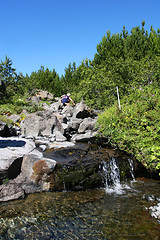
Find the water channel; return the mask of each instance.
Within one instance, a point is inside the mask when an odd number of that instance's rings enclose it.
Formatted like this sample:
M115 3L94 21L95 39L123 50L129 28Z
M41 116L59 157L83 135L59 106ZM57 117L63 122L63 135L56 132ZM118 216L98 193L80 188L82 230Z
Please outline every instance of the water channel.
M114 157L110 163L104 163L103 168L106 178L105 187L97 189L81 191L73 191L53 192L30 194L24 199L9 202L0 204L0 239L8 240L12 239L17 240L21 239L42 240L46 240L53 239L58 240L62 239L71 240L90 240L99 240L103 239L114 240L160 240L160 222L155 218L151 216L149 207L157 204L157 200L153 202L145 200L144 196L151 195L160 196L160 182L156 180L141 178L136 178L135 180L131 159L129 162L131 169L132 180L122 183L120 182L118 166ZM109 170L111 173L109 177L108 176Z

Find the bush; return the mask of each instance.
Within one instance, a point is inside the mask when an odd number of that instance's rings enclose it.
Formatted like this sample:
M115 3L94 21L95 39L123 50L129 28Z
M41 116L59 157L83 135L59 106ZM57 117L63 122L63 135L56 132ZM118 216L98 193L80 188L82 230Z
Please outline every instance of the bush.
M117 102L113 107L108 109L103 113L99 116L98 120L99 130L99 134L102 135L107 136L110 142L118 147L119 149L124 150L133 155L148 169L153 170L160 169L160 128L159 124L160 120L160 97L158 93L158 86L153 86L151 85L146 87L136 89L132 88L131 94L127 97L124 97L121 101L121 106L122 110L119 111Z

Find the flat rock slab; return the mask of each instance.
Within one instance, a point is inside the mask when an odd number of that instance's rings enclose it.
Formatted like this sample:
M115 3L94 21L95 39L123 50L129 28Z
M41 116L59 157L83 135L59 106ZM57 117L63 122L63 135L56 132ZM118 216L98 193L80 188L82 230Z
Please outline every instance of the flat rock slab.
M12 137L4 138L0 137L0 171L7 169L13 162L15 160L18 158L20 158L27 154L28 154L34 150L35 148L35 143L27 139L21 138Z
M72 147L76 144L75 143L66 141L62 142L55 142L57 141L54 142L49 144L49 148L51 149L55 149L64 148Z

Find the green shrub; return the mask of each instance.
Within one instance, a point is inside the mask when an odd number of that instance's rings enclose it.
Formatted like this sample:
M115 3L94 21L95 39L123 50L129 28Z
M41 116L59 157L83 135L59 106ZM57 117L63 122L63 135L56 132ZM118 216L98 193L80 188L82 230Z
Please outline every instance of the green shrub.
M160 169L160 128L159 124L160 120L160 97L158 91L158 86L153 86L151 85L146 87L135 89L134 87L128 97L125 96L121 101L121 106L122 110L119 111L117 102L113 107L108 109L98 117L99 134L102 135L107 136L112 145L113 143L120 148L118 149L124 150L133 155L147 168L153 170Z

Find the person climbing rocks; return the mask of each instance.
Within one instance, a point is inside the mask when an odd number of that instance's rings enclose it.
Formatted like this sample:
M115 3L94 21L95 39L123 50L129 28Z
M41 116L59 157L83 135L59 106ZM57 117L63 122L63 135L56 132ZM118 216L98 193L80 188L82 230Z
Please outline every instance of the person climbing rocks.
M67 95L63 95L61 98L61 102L63 103L63 106L69 105L70 104L70 100L73 104L74 106L75 104L71 97L70 98L70 93L67 93Z

